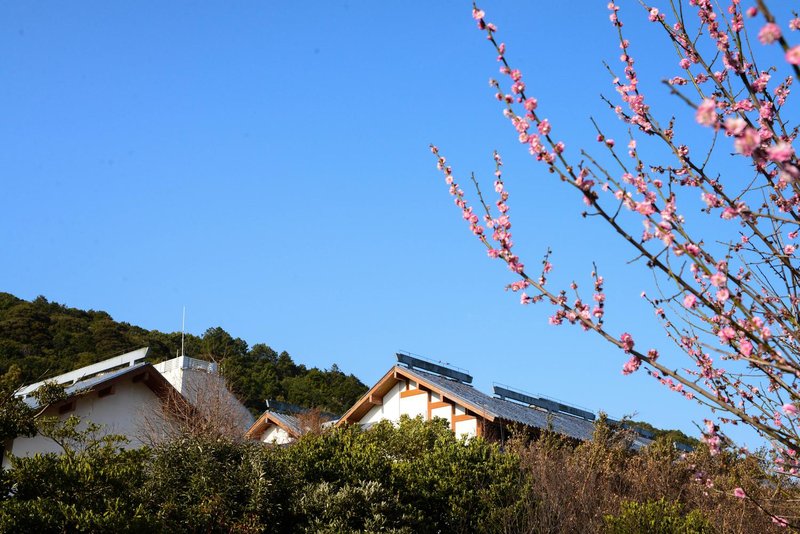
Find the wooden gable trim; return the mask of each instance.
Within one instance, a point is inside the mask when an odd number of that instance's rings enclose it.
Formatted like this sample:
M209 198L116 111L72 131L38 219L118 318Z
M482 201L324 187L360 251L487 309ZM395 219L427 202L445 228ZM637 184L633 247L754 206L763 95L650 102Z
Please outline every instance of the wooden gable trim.
M269 425L270 423L267 412L263 413L248 430L244 436L248 439L254 439L258 438Z
M397 366L396 369L408 372L408 377L417 382L420 387L423 387L440 395L443 401L448 401L458 404L482 418L490 422L495 420L495 416L482 407L476 406L463 399L456 397L450 393L446 393L434 384L416 375L411 371ZM455 405L453 408L453 416L455 408Z
M248 439L260 439L261 435L272 425L276 426L283 430L292 438L298 438L299 436L295 430L287 426L277 419L273 417L271 412L266 411L250 428L244 436Z
M455 397L451 393L446 393L434 384L417 375L411 370L395 365L366 393L346 412L336 424L338 426L357 423L375 404L371 403L370 398L374 399L378 396L382 397L398 382L412 380L417 383L419 389L411 390L415 394L425 393L429 391L437 393L442 398L442 402L457 403L486 421L492 422L496 417L481 407L473 405L463 399ZM455 418L455 409L453 405L451 421ZM405 393L408 391L401 391L401 397Z
M456 415L452 418L454 423L465 421L473 420L477 420L477 417L472 415L465 414L463 415Z
M452 416L452 406L450 403L441 401L428 402L427 417L428 421L433 419L433 410L446 407L451 407L451 418Z
M401 391L400 393L400 397L403 398L414 396L422 394L426 394L429 392L428 391L421 389L413 389L411 390Z
M397 382L406 379L400 372L400 368L396 366L391 369L369 390L339 419L335 426L342 426L346 424L354 424L359 422L360 420L376 403L372 402L378 398L382 401L383 397Z

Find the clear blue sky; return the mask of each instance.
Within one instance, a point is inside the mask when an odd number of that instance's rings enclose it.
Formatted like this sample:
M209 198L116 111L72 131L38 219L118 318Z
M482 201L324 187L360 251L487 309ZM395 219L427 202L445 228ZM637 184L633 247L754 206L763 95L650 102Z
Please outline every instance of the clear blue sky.
M691 420L702 420L703 412L642 374L621 376L625 355L577 328L548 326L549 306L523 308L502 288L513 279L502 264L490 261L460 219L426 146L437 142L463 180L472 170L489 180L492 148L504 153L518 251L533 265L551 245L559 281L587 281L593 259L607 277L609 326L666 348L639 293L653 288L651 278L607 229L580 218L581 201L519 147L486 82L497 70L492 50L474 26L467 2L97 2L4 2L0 8L0 171L3 185L0 199L1 289L28 300L40 295L70 306L108 311L115 319L163 331L180 330L182 306L187 305L187 330L196 334L217 325L252 344L264 342L306 364L329 368L334 363L371 384L393 364L396 349L405 349L469 369L485 391L496 381L620 416L633 412L657 425L696 433ZM599 93L613 94L601 60L617 65L618 45L603 2L582 2L579 10L557 2L493 2L484 6L541 106L571 150L594 145L590 114L621 133L619 124L600 103ZM643 78L679 74L676 61L632 1L623 16ZM677 107L654 82L653 101Z

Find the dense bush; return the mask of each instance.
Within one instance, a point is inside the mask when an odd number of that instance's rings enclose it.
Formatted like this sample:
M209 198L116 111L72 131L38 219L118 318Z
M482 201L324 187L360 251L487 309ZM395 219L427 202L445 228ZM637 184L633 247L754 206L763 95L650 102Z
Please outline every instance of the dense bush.
M650 501L643 503L623 501L619 515L606 515L605 521L609 534L709 534L713 532L711 525L697 509L686 515L683 514L682 506L676 502L669 502L662 498L657 501Z
M89 432L77 432L75 419L59 432L66 453L14 459L12 468L3 475L0 502L0 527L3 531L26 532L70 531L117 532L127 530L161 532L500 532L529 488L517 456L484 441L457 439L444 423L418 420L403 420L398 428L385 422L366 432L353 427L306 435L291 447L269 447L261 444L187 437L149 449L125 451L113 437L94 440Z
M270 450L256 443L234 442L222 439L208 440L194 437L174 441L152 449L146 468L147 478L137 493L137 497L163 532L261 532L267 527L273 531L288 529L287 510L292 498L292 486L277 451Z
M515 438L501 446L479 439L458 439L442 421L403 420L397 426L385 421L366 431L354 426L308 434L289 447L190 436L146 449L126 451L112 438L94 439L91 430L79 432L74 419L46 430L65 448L65 453L14 459L12 469L0 474L0 530L5 532L126 531L169 532L409 532L546 533L577 532L782 532L757 506L766 505L787 517L798 516L798 490L771 476L755 456L741 457L727 453L711 456L704 447L691 454L681 454L665 439L637 452L630 450L630 437L599 422L593 441L578 444L553 434ZM748 498L735 498L733 489L742 487Z
M663 499L672 504L680 504L684 510L698 510L714 527L715 532L763 533L786 531L773 523L759 507L767 505L782 516L795 517L800 510L796 503L798 492L796 487L770 473L758 453L744 458L728 451L712 456L703 444L691 453L682 453L666 438L661 438L639 452L630 449L630 437L624 432L615 432L600 421L597 425L593 439L574 446L555 434L546 434L533 441L514 440L508 447L520 456L522 469L531 477L533 492L523 515L529 518L530 532L550 533L573 532L602 532L605 528L604 515L623 516L627 519L653 510L644 505ZM733 495L736 487L744 488L749 498L740 500ZM642 503L644 507L624 514L624 509L638 506L626 503Z
M75 531L94 532L145 531L154 528L154 519L139 500L132 497L147 477L143 464L149 454L148 449L125 450L120 447L123 438L116 436L93 437L97 427L91 425L79 431L77 418L72 417L62 424L44 425L43 432L63 446L65 453L38 455L27 458L12 458L12 468L0 473L0 532L64 532Z
M302 440L285 451L288 463L295 471L297 480L309 481L301 490L301 503L309 503L311 509L297 509L298 522L313 527L317 516L315 504L326 498L332 507L346 499L354 501L371 497L369 504L349 509L349 530L373 530L376 521L395 529L410 528L415 532L498 532L506 519L514 514L528 489L527 476L520 469L518 455L499 451L499 447L478 439L470 440L457 439L442 420L424 423L420 420L403 419L398 427L388 422L381 422L365 432L354 426Z

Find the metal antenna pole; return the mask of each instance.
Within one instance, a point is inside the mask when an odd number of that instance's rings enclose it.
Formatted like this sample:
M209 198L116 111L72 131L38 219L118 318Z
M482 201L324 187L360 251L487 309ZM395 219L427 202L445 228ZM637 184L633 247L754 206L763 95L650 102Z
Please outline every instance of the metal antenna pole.
M184 346L185 334L185 328L186 308L184 304L183 309L182 325L181 346L181 356L185 356Z

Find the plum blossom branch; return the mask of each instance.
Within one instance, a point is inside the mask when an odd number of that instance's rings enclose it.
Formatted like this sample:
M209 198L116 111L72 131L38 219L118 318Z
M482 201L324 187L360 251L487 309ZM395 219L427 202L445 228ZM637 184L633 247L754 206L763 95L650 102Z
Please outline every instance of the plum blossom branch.
M633 132L627 145L630 164L595 122L597 138L618 170L605 167L583 150L580 161L572 161L552 122L542 114L537 98L530 96L522 72L510 65L505 44L497 40L498 30L475 5L472 16L496 51L501 74L508 79L508 91L500 80L489 80L520 143L552 173L578 191L591 216L601 219L634 248L638 258L673 287L670 295L650 300L670 339L695 364L695 369L673 369L661 363L656 349L639 351L630 332L615 336L605 330L603 278L593 269L593 299L584 302L573 281L571 303L565 290L549 290L546 276L552 268L547 251L539 277L529 277L513 246L506 185L502 178L502 161L496 152L494 188L499 197L491 210L472 176L484 214L485 231L436 147L431 147L459 208L490 257L503 260L519 279L506 287L521 294L521 304L549 301L556 309L551 324L573 323L597 333L629 355L622 372L629 374L643 366L653 378L686 397L729 414L722 422L745 423L786 451L796 451L800 444L796 423L800 369L800 272L796 256L800 226L800 169L793 145L798 130L782 117L793 80L791 75L775 86L770 80L783 66L756 69L755 52L777 42L785 52L786 65L798 76L800 46L791 47L778 23L763 1L745 13L751 18L761 11L767 22L758 31L759 46L750 46L745 18L736 0L724 12L708 0L689 0L697 21L688 20L681 5L671 1L675 23L668 23L666 14L644 4L649 21L662 28L677 54L682 75L666 77L669 91L691 107L693 122L710 130L712 138L709 148L697 156L676 136L674 116L664 123L654 116L640 84L630 42L625 38L617 4L609 2L610 19L620 44L623 79L609 71L621 105L602 97L622 121L639 134L664 144L675 162L644 164ZM704 213L718 215L722 223L737 225L736 238L708 241L684 214L694 202L685 192L698 190ZM708 172L713 151L726 145L753 175L744 185ZM706 438L713 451L720 443L717 425L706 428ZM687 96L678 87L693 87L700 100ZM797 17L788 24L791 31L800 28ZM672 321L663 305L682 320ZM632 230L637 218L644 232Z

